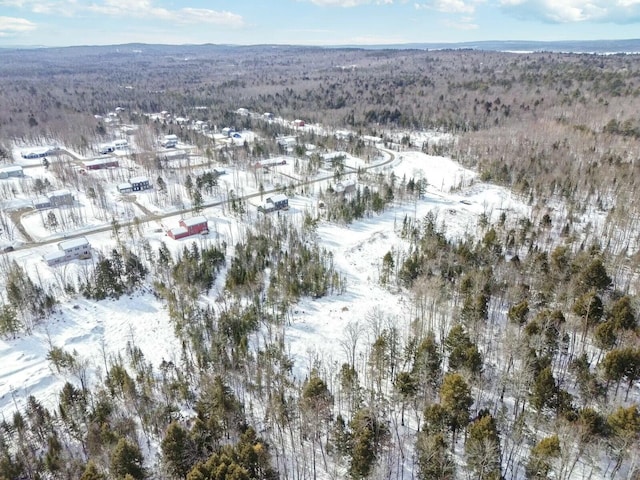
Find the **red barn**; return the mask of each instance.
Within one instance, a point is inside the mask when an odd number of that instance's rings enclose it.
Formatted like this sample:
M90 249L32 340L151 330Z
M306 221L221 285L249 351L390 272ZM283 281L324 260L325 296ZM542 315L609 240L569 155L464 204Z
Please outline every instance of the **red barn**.
M179 221L180 226L188 230L188 235L193 235L208 231L208 221L206 217L202 216L198 216L185 219Z
M189 235L188 231L186 228L182 227L177 227L171 229L167 231L167 235L173 239L176 240L190 236Z
M109 158L99 159L84 161L83 163L84 167L88 170L94 170L110 168L118 167L119 163L117 159Z

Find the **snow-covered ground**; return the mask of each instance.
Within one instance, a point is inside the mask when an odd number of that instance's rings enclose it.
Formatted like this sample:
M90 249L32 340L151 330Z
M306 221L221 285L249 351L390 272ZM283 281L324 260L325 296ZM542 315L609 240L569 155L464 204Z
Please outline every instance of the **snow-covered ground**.
M61 390L67 380L66 376L56 372L53 366L46 358L51 348L58 347L75 355L89 379L95 378L98 372L104 372L105 359L121 354L125 356L127 342L140 348L147 361L157 366L163 360L176 362L179 345L173 334L173 328L161 304L151 294L123 297L117 301L109 300L95 302L79 298L70 303L61 304L59 312L28 336L23 335L16 339L0 341L0 356L3 360L0 369L0 415L10 419L10 411L23 408L29 395L33 395L49 408L55 408ZM79 372L70 380L79 384Z
M429 184L425 198L394 206L380 215L347 225L321 223L317 230L320 245L333 252L335 264L348 281L345 294L316 300L304 299L295 307L287 334L289 351L296 363L296 372L302 376L307 372L312 358L320 357L338 365L346 360L346 349L341 343L345 329L358 325L362 333L358 347L368 344L373 319L407 320L408 299L379 286L379 269L382 258L389 250L406 248L396 229L405 215L421 219L430 211L445 225L450 236L460 236L475 229L480 213L498 217L500 211L509 210L527 216L530 209L505 189L477 182L475 174L447 158L430 156L417 152L404 152L397 156L391 167L398 178L426 178ZM55 371L46 357L52 346L59 347L71 353L76 351L80 360L86 362L90 379L104 373L103 355L114 355L123 350L130 340L141 349L147 360L156 365L163 360L175 360L181 356L167 313L152 295L136 295L115 301L92 302L79 298L63 303L55 316L44 325L38 326L31 335L0 341L0 414L8 417L15 408L23 405L28 395L34 395L49 407L54 407L65 379ZM222 207L211 207L202 212L210 220L211 236L194 239L200 242L224 241L233 246L243 230L241 220ZM56 246L50 245L14 252L8 255L44 281L54 282L61 269L82 269L77 261L65 266L50 268L41 261L41 255ZM143 234L155 249L162 240L174 251L195 240L174 241L158 231L156 222L143 225ZM295 196L290 201L291 209L285 215L301 216L305 210L314 208L313 197ZM94 248L107 252L114 242L111 231L87 236ZM230 173L221 177L228 187L248 181L251 174ZM179 216L163 219L167 227L177 226ZM397 328L409 328L398 322Z

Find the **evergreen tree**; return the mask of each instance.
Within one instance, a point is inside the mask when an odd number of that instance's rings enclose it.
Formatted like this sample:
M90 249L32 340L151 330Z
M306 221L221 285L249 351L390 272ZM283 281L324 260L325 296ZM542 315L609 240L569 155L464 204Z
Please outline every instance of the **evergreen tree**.
M419 434L416 446L419 474L417 478L421 480L453 480L455 477L455 464L451 457L448 447L443 434L439 433L434 435L423 432Z
M550 478L556 478L550 476L553 469L553 459L558 458L561 452L559 439L557 435L544 438L534 446L531 450L528 462L525 469L526 478L532 480L542 480Z
M468 427L465 448L466 457L468 466L478 480L501 480L501 462L500 441L498 432L495 421L489 413L485 411L480 413L479 417Z
M445 342L445 346L449 353L449 369L454 370L465 369L475 375L480 373L482 369L482 357L477 347L470 339L469 335L461 324L456 324L450 331Z
M10 305L4 304L0 306L0 337L6 336L10 336L14 338L16 334L20 331L21 324L18 318L16 310Z
M557 407L558 389L550 366L547 366L538 373L535 378L532 389L531 400L533 406L539 411L541 411L545 408L553 408Z
M471 396L471 390L461 375L457 373L450 373L444 376L442 385L440 389L440 397L442 406L446 414L447 423L453 434L454 444L456 437L456 433L461 429L466 427L469 422L469 409L473 403L473 399Z
M115 478L120 479L124 479L127 475L131 475L136 480L142 480L145 476L145 470L143 466L143 457L139 447L124 438L120 438L112 452L110 458L110 465L111 471Z
M178 423L174 421L170 424L164 437L161 443L162 459L168 471L176 478L184 478L191 469L195 462L194 447L192 439L189 435L189 432Z
M349 450L351 459L349 469L350 476L354 479L362 479L367 477L371 472L378 457L380 451L389 434L387 428L375 415L370 409L360 409L356 413L350 423L351 435L350 446Z
M106 476L101 473L98 469L93 460L89 460L86 465L85 470L79 480L106 480Z

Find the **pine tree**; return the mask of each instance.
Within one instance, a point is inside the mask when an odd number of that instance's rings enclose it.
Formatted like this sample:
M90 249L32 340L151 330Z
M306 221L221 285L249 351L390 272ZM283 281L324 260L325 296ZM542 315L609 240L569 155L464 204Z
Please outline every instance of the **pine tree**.
M191 469L195 461L194 448L193 442L187 430L175 421L170 424L164 437L161 443L162 457L168 471L176 478L184 478Z
M446 339L445 346L449 353L449 368L452 370L466 369L473 375L479 374L482 369L482 357L477 347L471 340L463 325L459 324L452 327Z
M526 478L532 480L541 480L556 477L549 477L553 467L553 459L559 457L561 452L559 439L557 435L544 438L534 446L531 450L528 462L525 469Z
M100 473L98 469L93 460L89 460L86 465L85 470L79 480L106 480L106 476L104 474Z
M488 480L501 480L501 461L500 440L495 421L489 413L485 411L480 413L479 418L472 423L468 428L465 446L465 450L468 468L475 473L477 479Z
M6 336L10 336L14 338L16 334L20 331L21 324L18 318L16 310L10 305L4 305L4 304L0 306L0 337Z
M362 479L367 477L372 470L383 444L388 437L388 428L368 409L360 409L354 416L350 424L351 433L350 448L349 448L351 459L349 470L350 476L354 479Z
M532 404L538 411L542 411L545 407L554 408L557 404L558 389L550 366L547 366L536 375L532 389L531 400Z
M640 437L640 411L637 405L633 405L629 407L619 407L608 417L607 422L613 435L611 442L616 458L616 464L612 473L611 478L615 478L616 473L619 471L625 458L634 447L637 449Z
M136 480L142 480L146 474L143 465L143 457L139 447L124 438L120 438L111 454L110 461L111 471L116 479L124 479L127 475L131 475Z
M444 376L442 387L440 389L440 397L442 406L447 416L447 423L452 432L454 443L456 438L456 433L461 429L466 427L469 422L469 409L473 403L473 399L471 396L471 390L461 375L457 373L450 373Z
M455 463L452 459L446 442L443 434L429 434L423 431L418 437L416 445L416 449L418 456L418 464L419 474L417 478L421 480L451 480L455 478Z

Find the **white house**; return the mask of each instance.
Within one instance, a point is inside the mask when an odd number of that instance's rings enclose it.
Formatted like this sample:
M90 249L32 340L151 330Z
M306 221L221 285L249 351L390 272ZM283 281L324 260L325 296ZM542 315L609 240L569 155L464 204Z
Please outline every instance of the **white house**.
M128 148L128 141L125 139L118 139L120 140L115 140L113 143L113 145L116 150L124 150Z
M167 134L169 135L164 135L163 139L160 143L161 146L165 148L172 148L176 147L178 142L178 138L177 135L173 134Z
M0 168L0 178L8 178L12 177L16 178L24 176L24 172L22 167L17 165L13 165Z
M133 189L132 185L128 182L126 182L118 184L117 188L119 193L123 194L128 193L132 193Z
M49 266L53 266L77 259L87 259L91 257L91 246L89 242L84 236L80 238L67 240L58 243L58 250L46 254L42 257Z

